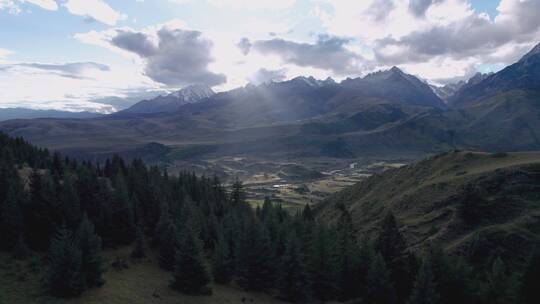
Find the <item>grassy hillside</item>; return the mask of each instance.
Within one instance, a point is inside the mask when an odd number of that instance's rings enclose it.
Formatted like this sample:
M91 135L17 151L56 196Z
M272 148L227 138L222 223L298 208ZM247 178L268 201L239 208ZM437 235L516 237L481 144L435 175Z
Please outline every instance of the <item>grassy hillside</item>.
M499 154L491 154L478 152L456 151L435 156L414 164L385 172L367 179L334 195L318 207L319 216L330 221L336 218L342 207L349 210L359 233L367 232L373 235L387 211L391 210L399 220L410 247L420 249L431 243L441 244L446 250L481 259L489 256L490 252L496 250L505 255L512 255L518 259L536 244L540 244L540 153L536 152Z
M0 303L19 304L33 303L54 304L101 304L130 303L134 304L159 303L165 304L174 303L196 304L217 303L250 303L271 304L283 303L266 294L248 293L238 288L227 286L213 285L213 296L187 296L174 291L167 286L172 275L157 267L157 263L150 260L136 260L128 258L132 248L126 248L105 252L106 263L108 270L105 275L106 284L101 287L87 291L80 298L68 299L60 299L47 296L42 289L41 279L43 275L43 269L33 269L31 259L23 261L16 261L12 259L5 253L0 254ZM110 266L117 256L127 259L129 268L118 271Z

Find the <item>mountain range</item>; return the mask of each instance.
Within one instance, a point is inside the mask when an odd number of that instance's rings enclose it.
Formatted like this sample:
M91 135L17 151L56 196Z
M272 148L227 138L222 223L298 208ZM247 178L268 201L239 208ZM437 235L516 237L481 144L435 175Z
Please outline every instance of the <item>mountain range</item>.
M540 149L540 108L540 45L536 47L516 63L496 73L488 75L479 74L469 80L437 94L427 83L394 67L389 70L376 72L361 78L347 79L338 83L331 79L317 80L311 77L299 77L286 81L252 85L216 94L210 88L202 86L189 87L172 94L142 101L128 109L111 115L83 120L65 119L12 120L0 124L0 130L15 136L22 136L39 145L58 149L64 152L94 157L119 153L131 154L138 151L160 151L162 159L172 160L179 155L206 158L236 155L279 158L318 157L345 158L367 156L415 155L420 156L456 148L464 148L497 151L531 150Z
M102 116L102 114L90 112L75 112L52 110L39 110L24 108L0 108L0 121L3 121L15 119L23 119L46 118L68 118L77 119L94 118Z

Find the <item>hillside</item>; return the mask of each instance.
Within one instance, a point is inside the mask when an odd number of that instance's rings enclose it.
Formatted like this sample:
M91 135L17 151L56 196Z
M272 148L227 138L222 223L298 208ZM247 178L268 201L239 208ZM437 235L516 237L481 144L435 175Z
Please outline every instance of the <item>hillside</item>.
M389 210L394 213L401 224L400 230L404 233L410 247L416 250L424 248L431 243L441 244L447 250L481 260L497 249L504 255L518 259L526 255L533 246L540 243L540 152L497 154L464 151L460 152L454 151L432 157L414 164L390 170L367 179L334 195L318 206L319 217L333 222L341 212L339 208L345 208L350 212L359 234L367 233L372 235L376 232L383 217Z

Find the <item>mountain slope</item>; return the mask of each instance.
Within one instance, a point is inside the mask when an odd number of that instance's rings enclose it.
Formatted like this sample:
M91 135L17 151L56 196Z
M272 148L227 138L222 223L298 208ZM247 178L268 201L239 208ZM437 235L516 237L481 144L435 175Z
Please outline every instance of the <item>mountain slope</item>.
M463 107L471 104L507 91L518 89L525 90L540 90L540 43L517 62L494 74L489 75L487 78L475 84L463 88L460 92L449 99L449 103L456 107Z
M186 104L198 102L215 94L210 87L202 85L192 85L194 86L189 86L178 91L165 96L159 96L152 99L139 102L127 109L122 111L121 113L136 113L143 114L167 112L173 112L178 110L182 106Z
M362 91L367 96L378 97L388 100L401 102L412 105L426 106L444 108L445 104L432 90L429 85L423 82L416 77L405 73L395 66L389 70L385 71L381 71L370 74L363 78L349 79L342 82L344 86L352 87Z
M439 244L449 251L456 252L480 259L490 256L486 249L497 250L506 255L514 255L514 259L522 257L535 245L540 244L540 152L500 154L494 154L466 152L451 152L435 156L419 162L373 176L336 194L318 206L318 217L334 222L343 208L349 211L359 234L366 232L373 235L387 211L392 211L396 216L402 225L401 230L405 235L410 246L415 249L424 248L431 243Z

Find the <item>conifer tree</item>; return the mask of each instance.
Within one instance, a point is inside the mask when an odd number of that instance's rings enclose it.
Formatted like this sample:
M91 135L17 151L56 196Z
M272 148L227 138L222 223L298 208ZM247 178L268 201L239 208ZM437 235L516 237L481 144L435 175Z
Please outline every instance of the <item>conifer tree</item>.
M359 287L360 283L358 273L359 262L357 252L358 252L358 248L350 214L346 211L344 209L339 221L335 239L335 250L336 248L335 265L336 281L337 285L338 299L342 301L353 299L359 296Z
M72 229L76 229L81 220L81 207L79 198L74 184L72 178L70 174L65 174L63 182L61 185L59 196L59 199L63 216L62 221L66 224L68 228Z
M273 286L275 278L274 273L276 268L275 259L267 230L256 218L251 218L246 220L241 230L237 239L236 256L236 265L237 283L243 288L247 290L262 291L267 289Z
M112 233L116 244L128 244L135 238L135 222L133 206L130 197L126 182L123 174L117 174L114 181L115 195L114 203L112 207L112 221L113 229Z
M23 217L20 204L21 198L24 194L20 189L20 187L14 183L18 183L18 179L14 179L16 180L10 184L7 192L6 199L0 212L2 216L0 222L0 237L2 241L0 243L0 248L7 249L13 249L15 245L16 245L23 230Z
M236 177L235 181L232 186L232 190L230 198L231 202L233 205L237 205L245 201L245 196L244 187L241 181L237 178Z
M83 275L81 271L82 257L81 251L77 243L70 232L63 226L51 241L51 245L49 251L49 267L45 275L45 286L49 293L58 297L71 297L80 295L85 288Z
M234 262L229 245L220 229L218 232L217 241L214 250L213 260L212 267L213 275L215 282L222 284L229 283L232 277L234 270Z
M396 298L395 291L392 285L390 274L387 268L383 257L378 253L373 259L369 269L367 287L368 285L368 289L364 301L367 304L389 304L396 303Z
M281 268L278 287L279 287L280 297L288 301L298 303L305 303L309 296L310 287L306 268L304 264L304 258L301 248L300 240L297 238L296 234L293 230L289 236L286 247L285 253L281 260Z
M162 233L159 237L159 254L158 258L160 267L166 270L173 270L174 268L176 252L176 249L178 245L178 241L177 234L178 234L177 227L170 218L164 220L163 229L164 229Z
M420 268L417 275L413 291L409 300L408 304L435 304L439 303L439 295L436 287L435 280L432 268L431 258L428 254L424 259Z
M406 250L407 246L405 239L399 229L395 218L392 212L388 212L383 221L381 230L377 239L377 250L381 253L390 272L392 280L398 299L406 299L409 297L409 293L412 287L411 282L411 276L407 270L407 254Z
M146 257L146 247L144 234L141 229L140 226L137 226L136 232L135 245L132 251L131 256L134 258L142 258Z
M309 247L308 262L308 271L311 282L314 297L319 300L324 301L332 299L335 294L335 288L334 269L335 267L329 234L322 226L319 225L314 228L312 240Z
M102 276L104 271L103 263L103 259L101 255L101 239L95 232L95 227L88 219L86 215L84 215L78 230L78 241L81 253L81 271L87 288L88 288L104 285L104 280Z
M189 223L185 224L180 233L178 245L175 257L173 277L170 286L174 289L187 294L211 294L212 291L209 285L212 279L205 260L201 241L196 234Z

